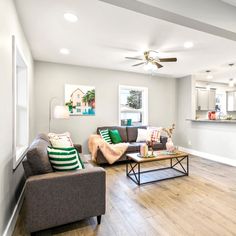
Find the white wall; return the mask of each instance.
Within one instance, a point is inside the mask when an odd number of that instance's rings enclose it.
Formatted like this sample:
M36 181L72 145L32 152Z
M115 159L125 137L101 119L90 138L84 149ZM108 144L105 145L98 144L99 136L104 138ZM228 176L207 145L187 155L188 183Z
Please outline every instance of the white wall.
M118 88L119 84L124 85L143 86L148 87L149 99L149 124L157 126L170 126L175 120L175 79L153 77L149 75L140 74L93 68L41 62L35 62L35 99L36 103L35 116L36 133L41 132L48 132L48 120L49 114L48 110L50 97L58 97L64 102L64 84L92 85L96 88L96 115L91 117L85 116L72 117L68 120L53 120L52 125L52 131L59 132L69 131L72 135L73 141L83 145L84 152L87 152L87 142L89 135L95 132L97 127L107 125L118 125Z
M210 156L216 159L225 159L227 163L229 159L236 163L236 141L235 137L236 131L236 125L228 123L215 123L193 122L185 120L187 119L195 119L191 116L194 114L193 109L195 108L194 101L194 96L195 82L190 76L182 78L178 78L176 81L176 94L178 94L177 98L178 102L177 119L177 131L176 136L177 144L182 147L194 150L202 153L209 154L208 156Z
M33 99L32 95L33 91L32 89L33 83L33 63L30 52L19 23L13 2L12 0L1 0L0 3L0 99L1 114L0 123L0 141L1 145L0 152L0 235L3 235L3 232L9 220L22 189L22 185L24 184L23 175L23 169L21 165L13 173L12 144L12 72L12 35L14 34L18 42L18 45L24 55L29 66L29 76L31 96L30 97L31 101L30 108L30 131L34 129L32 121L33 121ZM30 135L31 139L33 135L31 131Z

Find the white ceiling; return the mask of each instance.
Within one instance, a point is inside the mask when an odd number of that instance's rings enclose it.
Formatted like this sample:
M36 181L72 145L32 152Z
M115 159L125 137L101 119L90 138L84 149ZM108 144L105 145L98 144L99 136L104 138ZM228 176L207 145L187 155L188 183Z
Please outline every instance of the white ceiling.
M145 15L121 8L96 0L62 0L58 1L52 0L15 0L18 13L26 35L32 50L34 58L37 60L95 67L142 73L146 73L142 67L130 67L134 62L124 59L125 56L139 56L144 49L153 49L161 52L160 56L167 57L178 57L178 63L162 63L164 68L159 69L157 74L168 76L178 77L207 70L220 65L224 65L236 61L236 42L191 29L178 25L153 18ZM80 18L77 23L69 23L64 20L63 14L68 11L76 14ZM193 41L196 46L191 49L184 49L183 45L185 41ZM68 48L72 53L66 56L59 54L59 49L63 47Z
M232 5L236 7L236 0L221 0L224 2L228 4Z
M207 73L206 71L200 71L194 74L195 75L197 80L212 82L223 83L228 83L231 78L234 79L234 80L236 84L236 64L232 65L234 66L230 66L227 64L222 64L224 65L216 66L211 68L211 72ZM209 74L213 76L212 78L207 78Z

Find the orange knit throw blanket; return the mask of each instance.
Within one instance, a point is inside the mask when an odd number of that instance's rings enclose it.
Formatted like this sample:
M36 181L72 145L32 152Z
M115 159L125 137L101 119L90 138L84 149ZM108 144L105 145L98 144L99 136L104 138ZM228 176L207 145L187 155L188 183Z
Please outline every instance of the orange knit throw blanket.
M108 144L105 140L104 141L100 135L91 135L89 138L88 143L88 147L90 152L92 156L92 160L96 162L97 152L99 148L110 165L112 164L116 161L124 154L128 147L128 143L110 144Z

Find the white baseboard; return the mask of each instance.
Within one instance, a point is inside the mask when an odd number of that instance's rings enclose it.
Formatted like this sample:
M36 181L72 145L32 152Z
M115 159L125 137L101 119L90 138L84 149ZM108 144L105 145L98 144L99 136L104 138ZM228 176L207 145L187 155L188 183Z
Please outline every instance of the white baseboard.
M25 184L24 186L18 200L11 216L5 229L3 233L3 236L12 236L17 220L19 214L23 201L24 192L25 188Z
M197 156L214 161L225 164L229 165L234 166L236 167L236 158L235 160L225 157L216 155L203 152L202 152L195 150L183 147L179 147L179 150L189 153L189 154Z

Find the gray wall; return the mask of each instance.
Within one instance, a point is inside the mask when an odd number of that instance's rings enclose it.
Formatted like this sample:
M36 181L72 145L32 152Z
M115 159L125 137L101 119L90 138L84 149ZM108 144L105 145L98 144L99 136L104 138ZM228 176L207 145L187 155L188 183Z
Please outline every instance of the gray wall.
M32 97L33 89L33 63L28 46L21 29L17 16L14 5L12 0L1 0L0 3L0 97L1 95L0 104L1 109L0 128L0 141L1 145L0 152L0 235L3 235L3 232L9 220L15 206L24 183L23 176L23 169L21 165L13 173L12 144L12 35L15 35L19 47L24 54L29 67L30 97L30 131L34 129L32 121L34 120L33 115L33 95ZM31 131L30 135L31 139L33 135Z
M195 82L190 76L182 78L178 78L176 81L176 89L178 109L177 112L177 124L176 143L180 146L209 154L236 160L236 140L235 136L236 132L236 124L202 123L187 121L185 120L190 118L194 118L194 112L195 104L194 94Z
M48 132L48 120L49 114L48 110L50 97L59 97L64 102L64 84L92 85L96 88L96 116L76 117L72 117L68 120L53 120L52 125L52 131L57 132L62 132L69 131L72 135L73 141L79 143L83 144L83 148L85 153L87 152L87 141L90 134L94 133L97 127L105 125L118 125L118 88L119 84L125 85L144 86L148 87L149 92L149 124L155 126L170 126L175 120L175 79L154 77L147 75L93 68L41 62L35 62L35 108L35 121L36 133L43 132Z

